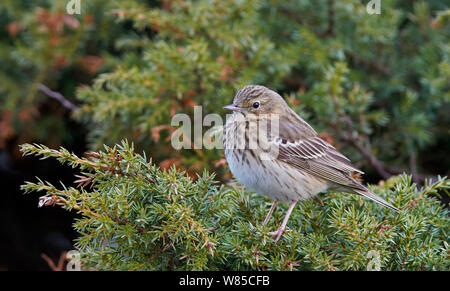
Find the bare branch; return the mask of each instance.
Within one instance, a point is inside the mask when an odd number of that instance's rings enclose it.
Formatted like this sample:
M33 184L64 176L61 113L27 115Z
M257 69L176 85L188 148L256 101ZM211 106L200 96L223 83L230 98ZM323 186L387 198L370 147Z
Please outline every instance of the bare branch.
M364 158L372 165L380 176L385 180L389 178L393 175L408 173L407 169L391 167L378 160L371 152L370 149L371 148L369 140L366 135L366 141L367 145L366 147L362 146L358 138L353 136L354 129L353 122L349 116L340 108L334 95L332 93L331 96L335 107L339 116L345 123L347 127L347 132L343 132L336 123L329 123L334 129L341 139L352 146L361 153ZM410 156L410 165L411 169L410 174L412 175L413 181L419 184L423 183L428 177L424 175L417 172L416 159L415 155L412 153Z
M41 258L45 260L52 271L63 271L65 260L66 262L66 256L67 252L63 251L58 261L58 262L57 266L54 261L47 255L44 253L41 254Z
M53 91L46 86L42 84L38 84L38 89L49 97L50 97L58 101L66 108L72 111L75 111L79 109L79 107L75 105L58 92Z

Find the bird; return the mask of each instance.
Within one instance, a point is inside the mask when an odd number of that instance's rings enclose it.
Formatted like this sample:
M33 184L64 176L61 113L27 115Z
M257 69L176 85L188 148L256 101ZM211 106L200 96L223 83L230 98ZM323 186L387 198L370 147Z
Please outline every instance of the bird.
M355 173L364 174L361 170L352 165L351 161L330 144L318 136L317 132L291 108L278 93L262 85L246 85L235 94L233 104L224 106L224 109L231 110L232 114L227 117L224 128L222 141L226 160L231 172L238 182L247 188L258 193L267 195L273 202L271 207L263 222L262 226L268 223L273 212L279 202L289 203L289 207L281 224L277 230L270 233L276 244L285 230L289 218L297 202L309 199L318 199L317 195L328 190L332 190L361 195L393 210L399 213L399 209L395 207L371 191L351 175Z

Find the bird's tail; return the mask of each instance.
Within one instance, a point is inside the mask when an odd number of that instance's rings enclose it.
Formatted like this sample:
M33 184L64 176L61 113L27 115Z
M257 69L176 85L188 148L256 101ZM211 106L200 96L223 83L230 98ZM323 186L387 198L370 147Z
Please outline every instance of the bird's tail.
M358 189L354 189L355 192L376 202L393 210L397 212L400 212L400 210L389 203L382 198L377 195L366 188L367 189L362 190Z

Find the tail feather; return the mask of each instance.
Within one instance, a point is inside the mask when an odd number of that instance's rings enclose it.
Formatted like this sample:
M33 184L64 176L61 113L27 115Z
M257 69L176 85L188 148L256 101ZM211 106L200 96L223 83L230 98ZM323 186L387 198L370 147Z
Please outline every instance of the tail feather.
M355 192L376 202L393 210L397 212L400 212L400 210L389 203L382 198L377 195L366 188L367 189L362 190L358 189L354 189Z

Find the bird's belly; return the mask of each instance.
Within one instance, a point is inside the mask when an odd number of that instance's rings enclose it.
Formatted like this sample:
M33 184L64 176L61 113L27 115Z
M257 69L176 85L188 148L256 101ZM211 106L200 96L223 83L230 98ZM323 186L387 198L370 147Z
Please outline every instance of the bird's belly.
M245 156L248 157L243 159L242 150L229 150L225 149L225 155L231 171L237 180L246 187L258 193L267 195L270 199L290 202L293 200L302 200L310 198L327 189L328 185L324 180L315 177L301 171L281 161L271 160L260 160L257 162L250 153Z

